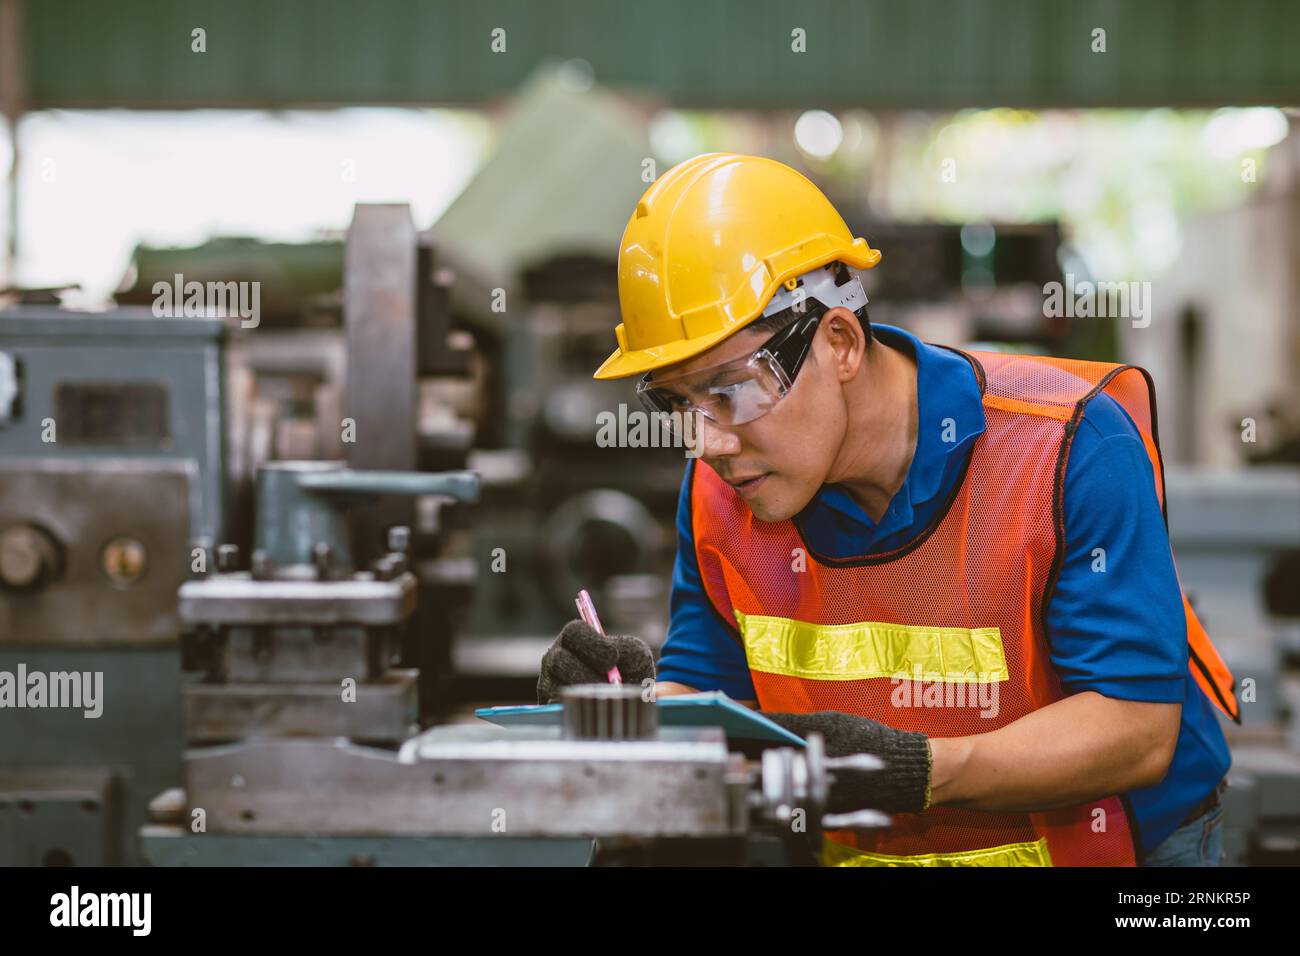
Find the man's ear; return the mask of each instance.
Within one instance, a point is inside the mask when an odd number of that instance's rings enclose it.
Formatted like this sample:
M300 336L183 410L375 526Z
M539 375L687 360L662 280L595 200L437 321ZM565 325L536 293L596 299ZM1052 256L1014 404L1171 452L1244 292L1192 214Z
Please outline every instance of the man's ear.
M837 378L842 383L852 380L864 360L866 345L866 335L856 315L845 307L834 307L825 314L820 326L832 351L832 360Z

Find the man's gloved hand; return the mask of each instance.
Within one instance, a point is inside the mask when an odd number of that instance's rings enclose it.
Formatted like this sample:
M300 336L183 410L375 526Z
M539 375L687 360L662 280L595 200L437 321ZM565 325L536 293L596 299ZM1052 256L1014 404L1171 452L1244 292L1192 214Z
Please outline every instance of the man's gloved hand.
M806 714L764 713L766 717L803 738L814 731L823 735L827 757L837 757L863 753L879 757L886 765L883 769L872 772L839 769L832 771L835 777L827 807L829 813L842 813L868 808L892 812L920 812L930 806L931 753L927 734L901 731L867 718L835 711L820 711Z
M610 667L618 666L624 684L640 686L646 678L653 680L656 674L653 654L648 645L634 636L612 635L604 637L580 619L568 623L543 657L537 689L537 701L542 704L558 701L562 687L585 683L607 683Z

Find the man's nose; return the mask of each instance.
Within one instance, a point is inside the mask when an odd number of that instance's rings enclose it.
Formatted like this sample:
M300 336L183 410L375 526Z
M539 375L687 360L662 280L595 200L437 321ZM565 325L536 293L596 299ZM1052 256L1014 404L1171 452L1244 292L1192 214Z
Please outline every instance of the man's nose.
M735 456L741 451L741 440L735 433L717 425L700 414L698 421L699 439L702 450L702 455L706 460Z

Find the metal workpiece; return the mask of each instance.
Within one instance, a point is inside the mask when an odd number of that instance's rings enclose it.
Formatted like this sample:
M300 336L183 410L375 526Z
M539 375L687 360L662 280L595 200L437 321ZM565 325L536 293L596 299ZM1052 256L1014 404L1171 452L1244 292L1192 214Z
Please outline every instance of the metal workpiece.
M344 696L341 678L321 683L268 683L244 682L225 684L195 683L183 689L183 713L185 736L191 745L221 743L253 737L337 737L393 745L408 739L418 728L417 671L394 668L378 680L363 682L358 679L351 700Z
M107 647L175 645L179 628L174 595L190 573L191 507L197 476L193 463L162 459L91 457L79 459L53 458L0 460L0 645Z
M329 549L331 573L346 574L355 569L349 542L347 510L386 496L445 496L464 503L478 500L479 478L472 472L424 473L388 471L351 471L342 462L295 461L267 463L257 474L257 513L255 549L265 552L274 568L319 568L318 549L323 545Z
M640 686L606 684L585 684L565 687L562 692L562 727L565 738L577 740L630 740L655 738L658 728L658 713L654 700L644 698L645 692Z
M214 626L301 624L328 626L352 623L370 626L396 625L405 620L415 608L417 584L413 574L407 573L382 581L365 572L342 580L256 580L251 573L244 572L185 582L179 589L181 619L190 625L203 624Z
M656 740L623 742L563 740L551 728L439 727L407 742L399 753L323 739L249 740L240 745L190 752L185 765L188 806L205 810L209 834L272 834L433 835L476 837L723 837L744 834L747 821L736 815L738 787L721 730L716 728L668 728Z

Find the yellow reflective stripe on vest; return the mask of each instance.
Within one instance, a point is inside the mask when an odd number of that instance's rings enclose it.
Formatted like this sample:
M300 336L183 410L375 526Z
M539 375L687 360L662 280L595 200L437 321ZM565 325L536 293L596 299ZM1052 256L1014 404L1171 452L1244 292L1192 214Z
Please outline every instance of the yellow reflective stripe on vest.
M999 627L967 628L915 626L874 622L862 622L839 625L819 625L787 618L745 614L734 610L751 670L813 680L856 680L872 678L890 678L958 683L983 683L1009 680Z
M895 856L864 851L827 839L823 846L822 863L827 866L916 866L931 867L964 866L1053 866L1045 837L1036 841L1010 844L979 850L906 856Z

